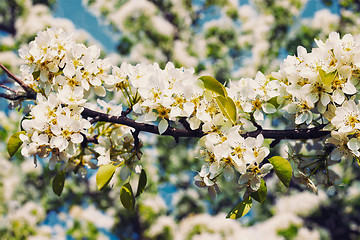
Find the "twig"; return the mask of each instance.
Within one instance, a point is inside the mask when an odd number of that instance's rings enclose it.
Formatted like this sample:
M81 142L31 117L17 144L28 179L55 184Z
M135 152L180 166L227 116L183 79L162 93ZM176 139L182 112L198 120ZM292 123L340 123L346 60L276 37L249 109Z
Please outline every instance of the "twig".
M287 139L297 140L304 139L314 139L323 137L328 135L331 131L321 131L326 125L325 123L313 128L303 129L275 130L270 130L262 129L262 127L255 122L256 130L252 132L248 132L241 135L244 137L256 137L261 134L262 134L264 138L270 139L274 139L276 144L282 140ZM120 116L115 116L85 108L81 114L85 118L92 118L90 122L92 124L96 122L105 122L121 124L131 127L135 129L133 133L135 141L139 141L138 136L140 131L156 134L160 134L157 126L145 123L139 123L127 117L131 110L130 108L122 112ZM185 129L180 129L169 126L165 132L161 135L168 135L174 137L177 143L180 137L189 137L200 138L206 134L201 129L193 130L190 127L188 122L183 118L179 120ZM2 93L0 93L0 97L11 100L28 99L36 99L36 92L13 74L5 67L0 62L0 67L6 72L9 77L15 81L24 89L26 93L19 93L11 95Z
M125 117L133 110L131 108L127 108L127 109L128 110L124 111L121 112L121 116Z
M20 79L10 72L4 65L0 63L0 68L2 68L4 70L8 77L12 79L20 85L26 93L28 98L31 99L36 99L36 93L32 88L27 85Z
M185 118L180 118L179 121L185 129L189 131L193 131L190 126L190 125L186 120Z
M0 97L3 98L13 101L23 99L27 99L27 95L25 94L13 94L9 95L11 94L0 93Z
M252 132L249 132L242 135L244 137L256 137L261 133L265 138L279 140L290 139L294 140L307 139L314 139L323 137L331 133L329 131L322 131L326 124L323 124L317 127L305 129L274 130L258 129ZM125 125L134 128L135 130L142 131L155 134L159 134L158 127L154 125L144 123L140 123L133 120L124 116L113 116L103 113L86 108L85 107L81 115L85 118L93 118L94 122L99 121L115 123ZM199 138L205 135L206 133L199 129L190 131L185 129L180 129L168 126L168 129L161 135L167 135L172 136L175 138L186 137L190 137Z
M17 91L6 86L2 84L0 84L0 87L15 93L18 94L18 91Z

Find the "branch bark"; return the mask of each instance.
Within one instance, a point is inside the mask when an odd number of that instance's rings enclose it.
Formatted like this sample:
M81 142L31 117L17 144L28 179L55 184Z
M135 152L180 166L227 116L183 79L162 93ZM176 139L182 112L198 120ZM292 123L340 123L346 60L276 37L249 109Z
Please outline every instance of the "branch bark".
M7 69L4 65L0 63L0 68L4 70L8 77L12 79L21 86L21 87L26 93L28 99L36 99L36 94L37 94L32 88L25 84L22 80L17 77Z
M277 130L273 130L261 129L246 133L241 136L246 137L255 137L261 134L266 138L270 139L281 140L290 139L294 140L307 139L314 139L323 137L328 135L331 131L325 131L321 130L327 125L325 124L319 125L321 126L305 129L299 129ZM85 118L89 117L95 119L99 121L115 123L125 125L133 128L139 131L147 132L155 134L160 134L157 126L149 124L136 122L133 119L127 118L124 113L120 116L113 116L103 113L86 108L85 108L81 115ZM199 129L197 130L181 129L170 127L161 135L167 135L172 136L175 138L184 137L188 137L199 138L205 135L203 131Z
M321 130L327 125L325 124L319 125L321 126L305 129L272 130L263 129L259 125L257 130L243 134L242 137L255 137L261 134L266 138L276 140L273 142L278 142L285 139L299 140L304 139L317 139L328 135L331 131L325 131ZM127 117L130 111L129 109L122 112L120 116L114 116L104 113L92 110L88 108L84 108L82 115L85 119L91 118L90 123L100 122L106 122L120 124L134 128L137 133L141 132L146 132L155 134L159 134L159 128L155 125L136 122L136 121ZM4 65L0 63L0 67L5 71L7 75L21 86L25 92L19 92L15 91L13 95L0 93L0 97L10 100L29 99L36 99L36 92L31 87L27 85L8 70ZM167 130L161 135L166 135L171 136L177 139L181 137L187 137L200 138L206 134L201 129L191 130L185 119L181 119L180 122L184 127L185 129L174 128L169 126Z

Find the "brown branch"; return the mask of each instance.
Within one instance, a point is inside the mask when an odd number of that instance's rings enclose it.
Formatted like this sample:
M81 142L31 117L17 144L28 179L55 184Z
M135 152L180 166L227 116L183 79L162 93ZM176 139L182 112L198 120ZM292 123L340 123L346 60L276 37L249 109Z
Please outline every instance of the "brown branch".
M308 139L315 139L327 136L331 131L322 131L326 124L319 125L321 126L305 129L274 130L261 129L261 126L257 125L257 130L243 134L241 135L244 137L256 137L261 134L268 139L274 139L277 144L280 140L289 139L295 140ZM131 112L131 108L122 112L120 116L115 116L85 108L83 109L82 116L87 119L90 118L91 125L96 122L106 122L120 124L134 128L136 138L140 131L156 134L159 134L159 130L157 126L145 123L140 123L126 116ZM8 76L19 84L25 91L25 93L16 92L12 95L0 93L0 97L2 97L10 100L29 99L36 99L36 92L13 74L3 65L0 62L0 67L6 72ZM200 138L206 134L201 129L191 130L189 125L185 119L180 119L180 123L184 126L185 129L180 129L169 126L167 130L162 135L172 136L175 140L181 137L187 137Z
M4 65L0 63L0 68L4 70L8 77L12 79L20 85L21 87L26 93L28 99L36 99L36 92L30 87L8 70Z
M246 133L244 137L255 137L260 134L262 134L265 138L279 140L291 139L292 140L311 139L315 139L319 138L324 137L330 134L330 131L325 131L321 130L327 125L325 124L319 125L321 126L305 129L299 129L277 130L270 130L262 129L258 134L257 130L253 132Z
M18 91L17 91L6 86L2 84L0 84L0 88L3 88L12 92L16 94L18 94Z
M86 108L85 107L81 115L85 118L91 118L95 121L107 122L120 124L128 126L133 128L138 131L141 131L156 134L160 134L157 126L149 124L136 122L135 120L128 118L123 114L120 116L113 116ZM184 129L179 129L171 127L167 127L169 128L161 135L166 135L176 137L196 137L198 138L204 136L204 133L200 130L193 131L189 131Z
M323 137L331 133L328 131L321 131L325 126L325 124L316 127L305 129L274 130L259 129L252 132L249 132L242 135L244 137L255 137L261 134L266 138L271 139L279 140L290 139L294 140L307 139L314 139ZM125 125L133 128L138 131L142 131L151 133L155 134L159 134L158 126L153 125L144 123L140 123L128 118L124 115L118 116L113 116L85 108L81 115L85 118L92 118L96 121L110 122ZM161 135L167 135L172 136L175 138L186 137L190 137L199 138L205 135L205 133L199 129L197 130L180 129L170 127Z
M25 93L23 94L10 94L0 93L0 97L3 98L13 101L23 99L28 99L26 94Z

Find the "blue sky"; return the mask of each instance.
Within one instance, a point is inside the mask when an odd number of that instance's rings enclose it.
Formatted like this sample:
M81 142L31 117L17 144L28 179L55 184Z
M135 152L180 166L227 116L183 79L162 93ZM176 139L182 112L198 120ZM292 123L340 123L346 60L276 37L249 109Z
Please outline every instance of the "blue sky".
M54 16L59 17L70 19L74 23L77 28L81 28L87 31L98 41L103 45L107 53L116 52L116 46L117 40L119 35L116 36L109 26L98 21L98 19L83 6L81 0L58 0L54 12ZM312 17L316 11L325 7L321 0L309 0L309 1L303 12L301 16L303 18ZM336 13L338 12L338 3L334 1L330 8L331 12ZM249 2L241 0L240 3L242 5ZM202 0L197 0L200 2Z
M116 38L108 25L100 23L96 17L85 8L83 6L81 0L58 0L55 8L54 15L56 17L60 17L70 19L74 23L77 28L81 28L87 31L92 34L94 38L102 44L107 52L107 53L116 52Z

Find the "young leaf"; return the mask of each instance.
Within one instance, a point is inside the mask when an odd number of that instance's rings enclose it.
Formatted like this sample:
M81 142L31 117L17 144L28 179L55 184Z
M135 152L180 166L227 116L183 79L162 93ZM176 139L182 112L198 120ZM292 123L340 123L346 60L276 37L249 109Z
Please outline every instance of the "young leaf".
M219 107L224 115L225 115L234 125L237 120L237 111L236 106L232 99L229 97L217 96L216 99L217 102Z
M108 165L101 165L98 170L96 177L96 181L98 189L99 190L103 189L109 183L115 172L116 168L115 166L111 164L106 164Z
M267 197L267 188L266 183L262 178L261 180L260 189L259 187L258 191L251 193L251 197L255 200L261 203L262 204L263 204Z
M276 174L279 178L282 183L287 187L288 187L292 177L292 168L290 164L285 158L279 156L275 156L271 158L270 157L269 161L273 166L274 170Z
M226 218L235 219L240 218L247 214L250 210L252 206L252 200L250 196L248 198L244 199L231 210L226 217Z
M237 109L235 104L232 98L228 97L226 98L227 100L225 108L230 118L230 119L233 123L234 125L237 121Z
M7 145L7 150L11 158L13 156L23 143L19 136L21 135L19 134L25 134L25 131L21 131L14 134L10 137L8 142Z
M220 95L220 96L227 97L227 93L225 88L219 81L214 78L210 76L203 76L199 78L204 84L205 89L209 90Z
M325 86L330 86L333 81L334 80L336 76L336 72L326 73L324 70L320 69L319 70L319 75L321 79Z
M144 190L147 183L147 179L146 172L142 169L140 174L138 186L136 195L134 196L136 197L140 196Z
M134 197L131 185L128 183L127 183L123 185L120 192L120 199L123 205L126 209L133 210L135 205L135 197Z
M38 79L40 75L40 71L37 71L32 73L34 80L37 80Z
M54 177L52 184L52 187L53 191L56 195L61 196L64 187L65 179L65 171L63 171L59 173Z

